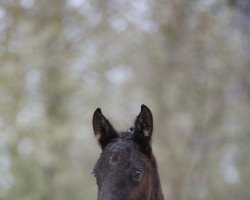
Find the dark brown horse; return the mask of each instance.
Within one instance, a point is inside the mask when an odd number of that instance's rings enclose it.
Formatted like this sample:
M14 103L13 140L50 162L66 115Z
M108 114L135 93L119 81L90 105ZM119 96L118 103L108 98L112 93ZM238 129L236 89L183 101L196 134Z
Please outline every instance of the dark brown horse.
M153 119L152 114L148 107L142 104L140 113L136 118L134 126L127 131L118 133L112 126L102 113L100 108L96 109L93 116L93 126L95 135L102 149L100 157L96 163L93 171L98 187L98 200L163 200L164 198L162 192L155 158L152 152L151 145L151 139L153 128Z

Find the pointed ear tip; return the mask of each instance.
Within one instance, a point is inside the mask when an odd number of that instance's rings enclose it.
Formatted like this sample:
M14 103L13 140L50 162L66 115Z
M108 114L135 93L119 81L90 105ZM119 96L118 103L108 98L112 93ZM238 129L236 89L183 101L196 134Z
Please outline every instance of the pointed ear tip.
M95 111L94 113L98 113L97 112L101 113L101 109L98 107Z
M142 104L141 106L141 110L146 109L150 110L146 105Z

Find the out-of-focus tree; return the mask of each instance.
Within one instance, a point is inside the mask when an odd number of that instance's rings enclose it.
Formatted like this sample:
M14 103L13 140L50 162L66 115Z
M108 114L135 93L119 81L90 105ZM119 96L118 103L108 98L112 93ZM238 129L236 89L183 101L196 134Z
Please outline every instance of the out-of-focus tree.
M0 5L0 183L0 200L73 199L96 199L96 186L91 171L100 150L93 136L91 124L92 113L98 107L102 107L104 113L111 118L118 129L124 129L131 124L142 103L148 105L154 113L155 126L153 147L158 161L165 198L169 200L194 199L235 199L248 200L250 194L248 189L250 177L250 147L249 129L250 109L250 73L249 60L250 38L249 2L245 0L211 1L201 0L182 1L170 0L137 0L133 1L119 0L99 1L91 0L1 0Z

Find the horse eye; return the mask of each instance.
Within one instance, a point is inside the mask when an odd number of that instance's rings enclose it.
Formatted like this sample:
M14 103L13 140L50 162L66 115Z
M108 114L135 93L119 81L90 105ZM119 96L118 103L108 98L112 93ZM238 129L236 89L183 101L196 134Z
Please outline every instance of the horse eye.
M142 169L138 169L134 172L133 177L134 181L139 182L142 180L143 176L143 170Z

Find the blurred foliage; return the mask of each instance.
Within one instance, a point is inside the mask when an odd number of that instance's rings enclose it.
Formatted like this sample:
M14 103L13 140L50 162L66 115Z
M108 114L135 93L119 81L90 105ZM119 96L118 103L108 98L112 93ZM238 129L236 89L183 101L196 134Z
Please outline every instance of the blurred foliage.
M188 200L199 199L203 200L226 199L248 200L250 196L250 120L250 2L246 0L192 0L188 1L174 0L109 0L105 1L91 0L1 0L0 5L0 185L0 200L60 200L77 199L92 200L96 199L97 188L91 172L100 151L93 135L91 121L93 111L99 106L119 131L128 128L139 111L143 102L153 110L155 126L153 148L157 157L164 194L167 200Z

